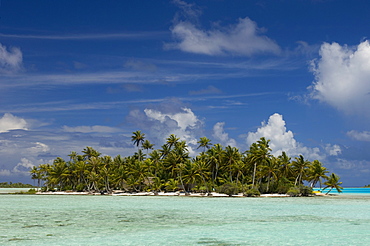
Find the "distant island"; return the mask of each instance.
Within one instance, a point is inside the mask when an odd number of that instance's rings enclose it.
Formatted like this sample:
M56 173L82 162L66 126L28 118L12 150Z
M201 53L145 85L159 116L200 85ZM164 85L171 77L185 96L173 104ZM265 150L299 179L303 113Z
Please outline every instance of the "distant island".
M340 193L342 189L338 174L330 173L318 160L308 161L301 155L291 158L284 152L277 158L270 153L269 140L263 138L252 144L248 150L242 151L235 147L218 144L212 144L210 139L203 137L197 142L198 146L202 151L195 157L191 157L187 143L173 134L168 137L166 143L154 151L153 145L145 138L145 134L140 131L133 132L132 141L137 148L137 152L130 156L123 157L119 155L115 157L105 156L91 147L86 147L80 155L73 151L69 155L69 161L59 157L52 162L34 166L30 172L32 179L37 180L42 191L46 192L65 191L110 194L117 190L127 193L149 192L156 193L164 192L199 193L208 194L215 192L231 195L242 194L246 196L258 196L262 194L287 194L291 196L305 196L313 194L312 187L318 185L329 192L334 188Z
M0 188L35 188L37 187L30 184L25 184L18 182L19 183L5 182L0 182Z

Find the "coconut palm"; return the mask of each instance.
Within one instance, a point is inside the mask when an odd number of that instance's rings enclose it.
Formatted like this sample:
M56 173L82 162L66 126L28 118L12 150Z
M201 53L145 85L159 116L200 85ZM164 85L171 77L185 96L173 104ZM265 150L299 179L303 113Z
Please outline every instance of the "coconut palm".
M92 157L97 157L101 155L101 153L91 147L87 147L82 151L84 154L83 156L85 160L90 159ZM72 156L74 156L73 152L72 151Z
M231 184L233 181L233 174L235 170L238 170L241 162L241 155L239 151L236 147L227 146L225 149L225 152L224 157L225 163L229 172L229 177Z
M273 157L269 159L268 159L266 163L262 166L261 171L262 174L266 176L267 176L267 185L266 192L270 191L269 190L271 179L271 178L275 178L273 179L277 180L277 176L279 169L278 163L279 164L277 157Z
M131 142L132 140L133 144L137 146L137 147L139 151L139 145L143 143L145 138L145 134L140 131L135 131L134 133L133 131L133 136L131 138Z
M35 180L36 178L37 180L38 185L37 186L38 190L39 190L41 182L41 180L43 176L40 168L39 168L35 166L33 166L30 172L31 174L31 178Z
M295 187L297 184L301 184L303 180L305 175L307 174L309 169L312 163L304 159L305 158L301 155L298 156L300 157L295 157L295 161L292 162L292 164L297 174L295 181Z
M205 148L203 150L204 153L205 151L205 150L210 148L211 144L212 146L211 140L206 137L201 137L199 141L197 143L200 145L196 148L199 149L201 147Z
M211 173L212 177L211 177L213 185L214 185L217 179L220 166L221 166L223 161L224 151L222 145L218 144L215 144L214 146L207 151L207 158L209 163L211 167Z
M337 175L333 173L329 176L329 177L327 181L323 184L327 186L322 190L326 190L324 189L329 188L331 189L325 194L327 194L331 192L334 187L339 193L342 192L343 188L343 187L339 186L343 183L341 182L339 182L340 177Z
M261 166L264 165L271 156L270 152L271 150L269 146L269 144L270 140L266 140L263 136L257 142L252 144L247 152L250 163L253 163L253 171L252 184L252 188L254 188L256 175L257 170L257 166Z
M167 142L166 145L168 145L169 149L173 149L171 148L176 145L180 139L181 138L176 137L176 135L172 134L167 138Z
M315 186L318 181L321 189L322 183L322 178L327 179L328 179L328 176L326 174L330 172L324 167L323 167L321 162L317 160L314 160L312 163L310 170L309 169L308 179L310 182L310 186L313 187Z
M150 143L150 141L149 140L145 140L142 145L143 149L147 150L147 155L149 150L149 149L153 149L154 144Z

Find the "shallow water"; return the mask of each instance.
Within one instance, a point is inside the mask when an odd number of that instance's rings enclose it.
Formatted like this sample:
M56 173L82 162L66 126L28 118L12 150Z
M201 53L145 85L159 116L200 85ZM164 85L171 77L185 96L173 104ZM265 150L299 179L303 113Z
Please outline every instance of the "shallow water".
M136 197L32 195L0 195L0 245L310 245L314 244L327 245L369 245L370 235L368 227L370 223L370 196L343 196L296 198L230 198L166 197Z

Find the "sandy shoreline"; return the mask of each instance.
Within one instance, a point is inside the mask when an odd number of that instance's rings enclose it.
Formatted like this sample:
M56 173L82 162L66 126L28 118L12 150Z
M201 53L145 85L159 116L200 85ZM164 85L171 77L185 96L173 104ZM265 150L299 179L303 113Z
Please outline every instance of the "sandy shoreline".
M158 193L151 192L147 192L129 193L121 191L114 191L114 192L110 194L106 193L103 194L99 193L83 192L61 191L57 191L53 192L38 192L35 194L40 195L99 195L122 196L173 196L196 197L244 197L242 192L236 195L228 196L230 195L215 192L205 193L195 193L173 192L156 192ZM284 194L262 194L258 197L290 197L290 195ZM325 194L321 193L316 193L312 195L315 196L326 196Z

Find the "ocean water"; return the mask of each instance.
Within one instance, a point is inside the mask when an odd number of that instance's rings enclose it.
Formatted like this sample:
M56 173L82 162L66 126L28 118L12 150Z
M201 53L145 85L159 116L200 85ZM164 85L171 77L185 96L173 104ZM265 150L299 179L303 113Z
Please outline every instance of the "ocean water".
M326 197L286 198L221 198L199 197L164 197L152 196L148 197L106 196L28 195L0 195L0 245L143 245L315 245L370 245L369 227L370 223L370 196L344 195Z
M339 192L335 189L332 189L329 194L333 194L348 195L369 195L370 197L370 188L358 188L360 187L354 188L349 188L345 187L342 191L341 193L337 193ZM322 193L325 193L329 191L329 189L325 189ZM321 189L315 188L313 189L315 190L319 190Z
M14 193L21 192L26 192L31 189L29 188L0 188L0 194Z

